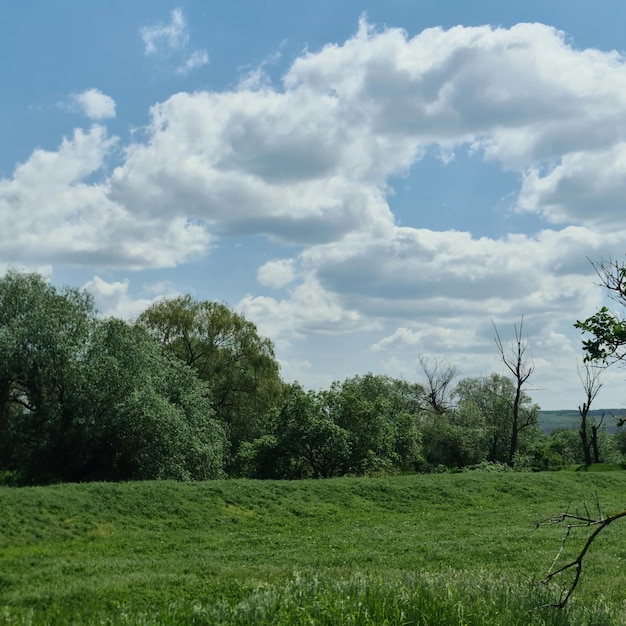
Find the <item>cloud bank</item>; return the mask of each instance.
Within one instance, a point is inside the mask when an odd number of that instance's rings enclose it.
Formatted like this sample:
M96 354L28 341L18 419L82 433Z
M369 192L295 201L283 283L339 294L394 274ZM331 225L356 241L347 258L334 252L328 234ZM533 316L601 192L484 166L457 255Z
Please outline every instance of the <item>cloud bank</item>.
M626 249L626 215L621 206L626 184L626 63L618 52L575 48L560 31L542 24L519 24L511 28L478 27L430 28L412 37L397 27L377 29L362 19L356 33L345 42L306 52L294 60L279 84L244 81L231 90L180 92L152 106L144 140L123 144L101 125L76 130L52 152L37 150L6 179L0 180L0 259L131 270L177 266L209 253L213 240L257 234L285 247L285 258L268 261L258 269L259 292L244 297L238 307L275 339L289 345L303 336L379 330L371 352L388 355L388 368L410 367L417 352L467 353L482 367L485 341L490 342L490 317L506 325L525 313L534 341L564 362L576 352L568 324L592 311L600 300L587 260ZM420 226L420 207L414 207L414 227L401 226L393 212L392 180L409 174L428 151L438 151L452 161L460 152L520 176L511 211L535 216L542 226L532 233L508 233L498 238L476 237L470 232L436 231ZM168 23L145 27L141 32L146 56L184 54L176 70L182 75L209 62L206 50L189 51L189 28L181 11L175 10ZM115 116L115 102L94 88L75 97L87 116L99 121ZM115 151L118 165L111 171L103 166Z

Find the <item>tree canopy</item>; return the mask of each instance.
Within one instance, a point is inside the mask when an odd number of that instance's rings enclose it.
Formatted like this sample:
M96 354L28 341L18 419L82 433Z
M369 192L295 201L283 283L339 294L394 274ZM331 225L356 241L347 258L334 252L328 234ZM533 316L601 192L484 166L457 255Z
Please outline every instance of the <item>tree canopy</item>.
M498 350L513 377L495 374L455 381L457 368L420 357L422 381L407 381L370 373L349 377L316 392L281 380L271 340L260 336L255 325L223 303L196 300L189 295L155 302L133 322L99 316L88 293L77 289L55 287L39 275L10 272L0 279L0 481L26 484L67 481L153 479L199 480L225 476L286 479L457 469L492 463L547 468L579 457L567 432L543 439L537 423L538 408L522 388L532 369L523 359L526 346L516 326L516 341L507 353L496 332ZM600 426L589 421L595 457L612 458L620 452ZM619 335L608 344L617 359Z
M145 331L120 320L98 318L88 293L72 289L57 290L38 275L9 272L0 282L0 469L11 472L17 482L23 483L97 479L208 478L221 476L226 444L224 433L207 401L209 390L188 367L166 354Z
M270 410L279 406L282 387L278 363L275 358L272 344L268 339L260 337L254 324L222 303L199 301L188 295L156 302L138 317L138 324L145 329L167 350L188 366L194 369L210 390L211 404L217 418L226 425L234 453L243 441L251 441L263 433L263 420Z

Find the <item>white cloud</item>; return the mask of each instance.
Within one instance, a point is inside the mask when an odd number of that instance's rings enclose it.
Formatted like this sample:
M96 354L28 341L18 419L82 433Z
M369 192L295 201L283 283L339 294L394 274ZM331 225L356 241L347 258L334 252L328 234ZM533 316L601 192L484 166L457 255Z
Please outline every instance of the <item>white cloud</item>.
M194 51L181 65L176 68L176 73L185 76L194 70L205 65L209 62L209 56L206 50L203 49Z
M279 289L286 286L294 280L296 276L293 259L284 259L280 260L273 260L266 263L258 269L257 276L258 280L261 285L270 287L275 289Z
M173 50L177 50L186 47L189 42L189 34L187 24L184 15L180 9L176 9L171 12L169 25L161 23L144 27L140 29L140 34L145 46L145 54L147 55L168 53Z
M558 164L543 175L538 167L526 171L517 204L519 210L539 213L554 223L575 222L598 228L626 228L626 213L624 209L624 199L626 192L626 142L620 142L603 150L580 151L564 155Z
M525 313L537 343L554 351L554 371L564 371L572 353L573 337L564 327L593 310L600 299L586 258L620 254L626 248L626 226L620 204L626 190L626 65L620 53L576 49L561 32L540 24L520 24L509 29L488 27L430 28L410 38L403 29L374 29L363 21L353 38L297 57L277 88L254 70L231 91L178 93L153 106L146 137L125 146L118 166L109 177L102 167L119 142L100 127L77 131L54 152L38 150L8 178L0 181L0 263L7 259L141 269L176 265L206 253L213 237L259 235L302 248L297 258L270 261L258 269L259 286L289 290L282 299L250 293L239 308L275 340L296 342L305 336L379 330L372 344L391 352L404 346L474 355L477 363L487 363L479 345L489 334L489 317L508 325ZM429 150L450 162L460 150L520 174L521 186L515 209L533 213L557 227L532 233L476 238L472 233L397 226L389 181L406 174ZM166 58L183 73L209 61L205 50L190 53L187 23L178 9L167 23L141 29L147 55ZM124 285L113 290L121 298ZM412 218L420 225L418 208Z
M425 30L411 39L400 28L375 31L363 21L352 39L297 58L285 75L283 90L270 87L219 92L179 93L154 106L146 141L129 144L112 176L93 182L114 143L102 130L79 131L56 152L35 151L27 163L18 167L13 180L0 182L6 208L37 219L20 218L6 230L28 250L51 228L59 234L58 252L83 253L85 263L110 262L115 257L119 266L145 267L177 264L206 250L211 236L262 234L284 242L314 245L305 255L315 266L315 254L327 255L315 269L322 284L331 290L369 293L381 300L404 290L405 299L452 292L477 301L487 288L507 293L541 293L528 287L537 275L550 270L538 255L526 252L538 249L538 237L473 240L469 233L438 233L417 229L397 229L387 198L389 177L407 172L429 145L450 156L463 143L508 167L521 162L526 173L517 207L548 217L590 225L615 218L620 189L619 144L615 121L623 115L626 86L623 59L615 53L574 49L557 30L538 24L524 24L508 29L486 27ZM149 55L161 49L184 49L190 41L183 12L175 9L168 24L141 29ZM606 243L591 230L586 241L567 240L583 258ZM562 187L585 167L585 189L568 196ZM537 158L561 156L560 165L535 165ZM610 192L613 203L601 203L590 217L590 204ZM74 158L72 146L93 145L79 158ZM75 167L76 175L53 173L54 167ZM105 95L86 91L95 102L104 103ZM592 153L581 149L590 144L607 146ZM418 271L428 273L420 282L408 279ZM260 271L260 280L268 281L271 266ZM367 261L376 258L373 271L365 270ZM558 268L564 262L547 253Z
M147 288L147 291L158 294L151 298L134 298L129 292L130 283L128 279L121 281L108 282L96 275L82 287L93 295L95 304L99 312L104 316L112 316L127 320L132 320L157 300L163 297L173 297L179 295L177 291L165 285L159 285Z
M90 89L78 94L73 94L72 99L75 103L88 118L94 120L98 120L110 118L114 118L116 114L116 105L114 100L109 96L96 89Z
M72 137L63 139L57 151L35 150L27 161L16 166L12 179L0 179L0 261L39 263L68 263L94 267L144 268L173 266L206 251L210 239L204 227L181 216L171 216L161 219L148 215L135 214L132 207L125 207L109 198L108 182L88 183L84 179L97 175L118 142L117 138L109 137L102 126L95 125L87 131L76 129Z
M262 335L287 341L293 338L301 338L310 334L330 334L363 328L366 324L357 311L345 309L339 305L335 296L322 288L315 280L309 280L295 287L287 299L278 300L270 297L246 295L236 306L244 316L256 323Z
M375 32L363 22L357 34L342 45L333 45L297 58L285 75L283 90L273 89L270 84L238 85L236 91L180 93L153 107L148 141L128 146L127 158L111 179L112 198L125 205L166 215L185 206L190 217L207 221L216 235L260 233L287 242L310 243L333 241L355 231L387 233L394 220L387 201L389 177L405 174L430 145L449 160L462 145L472 150L475 158L485 157L528 172L519 206L548 216L547 208L532 203L532 169L539 160L563 158L583 149L614 145L626 120L626 70L618 53L574 49L559 31L539 24L521 24L509 29L487 27L428 29L411 39L399 28Z
M176 64L172 71L181 76L186 76L194 70L205 65L209 62L208 52L204 49L199 49L189 52L190 36L188 27L185 17L180 9L176 9L171 12L169 24L158 24L141 28L140 35L144 43L146 55L159 57L163 59L172 59Z

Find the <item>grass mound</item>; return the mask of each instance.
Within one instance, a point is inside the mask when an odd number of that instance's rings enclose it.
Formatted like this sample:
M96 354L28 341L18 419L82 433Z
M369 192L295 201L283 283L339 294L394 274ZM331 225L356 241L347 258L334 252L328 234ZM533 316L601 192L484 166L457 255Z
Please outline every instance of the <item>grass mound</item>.
M624 624L621 577L626 552L622 538L626 526L608 527L588 555L575 600L568 612L529 609L556 601L560 589L535 586L531 581L543 578L561 544L564 529L557 527L535 529L536 521L598 496L607 514L623 508L625 472L571 472L535 474L469 473L295 482L234 480L197 483L158 482L70 485L18 489L0 488L0 624L97 623L109 624L352 624ZM568 541L561 558L566 561L582 545L584 528Z

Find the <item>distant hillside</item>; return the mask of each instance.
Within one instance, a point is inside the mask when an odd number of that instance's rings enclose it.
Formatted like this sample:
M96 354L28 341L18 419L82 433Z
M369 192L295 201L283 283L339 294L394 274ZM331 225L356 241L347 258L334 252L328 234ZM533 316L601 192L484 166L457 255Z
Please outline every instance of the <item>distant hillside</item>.
M579 424L580 416L578 410L551 410L553 411L542 410L539 414L539 423L544 433L548 434L554 430L560 428L577 429ZM599 422L604 413L604 424L609 432L615 432L617 428L616 423L617 419L626 417L626 408L614 409L593 409L589 411L589 416Z

